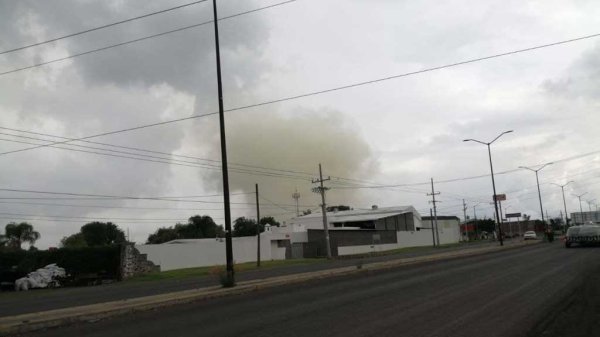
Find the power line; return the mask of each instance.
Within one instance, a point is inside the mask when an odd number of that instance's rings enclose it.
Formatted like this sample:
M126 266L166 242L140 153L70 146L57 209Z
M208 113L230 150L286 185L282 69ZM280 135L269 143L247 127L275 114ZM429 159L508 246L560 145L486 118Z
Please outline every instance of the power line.
M33 47L42 45L72 37L81 35L95 31L111 27L125 23L160 14L190 6L208 1L206 0L202 0L198 1L192 2L150 13L111 23L77 32L54 38L40 42L27 45L3 51L0 51L0 55L22 50Z
M222 211L224 208L181 208L159 207L146 207L124 206L89 205L64 204L48 203L24 202L0 201L0 204L32 205L59 207L91 208L112 209L121 209L144 210L157 210L180 211ZM231 209L238 210L254 210L254 207L237 207ZM264 206L267 208L274 208L274 206Z
M51 64L102 51L126 45L150 39L194 28L213 23L213 20L204 22L175 29L131 40L94 49L79 53L73 54L68 56L47 61L20 68L10 70L4 72L0 72L0 76L6 75L26 70ZM294 2L299 0L291 0L251 10L220 18L218 21L225 20L259 11L268 9Z
M119 158L130 159L141 161L189 167L209 169L210 170L221 170L220 166L205 164L199 164L189 161L175 160L154 156L133 153L86 146L74 144L68 144L68 146L73 146L87 148L116 153L124 153L136 156L140 156L134 157L121 155L76 149L48 144L42 144L6 139L0 138L0 141L2 141L41 146L46 145L49 147L65 150L92 154ZM306 177L295 175L278 173L276 172L268 172L231 167L229 171L237 173L255 175L274 177L283 177L292 179L308 181L309 179ZM10 135L12 136L24 138L36 138L16 135ZM47 140L39 139L40 141L51 142L51 140ZM157 158L155 159L146 159L146 158Z
M288 97L232 108L224 111L229 112L241 110L273 104L323 94L386 81L434 71L482 61L490 59L502 57L549 47L573 42L600 36L600 33L561 41L512 51L468 60L406 73L345 85L322 90L314 91ZM85 140L110 135L153 127L182 121L205 117L218 114L218 112L213 112L194 115L188 117L170 120L123 129L93 135L64 141L0 153L2 155L24 151L52 145L68 143L74 141ZM407 184L399 186L417 186L426 184L428 183L422 183L418 184Z
M1 217L0 215L0 219L16 221L20 221L24 220L28 221L45 222L66 222L77 223L88 222L89 220L82 219L78 220L74 219L49 219L51 218L46 219L34 218L12 217L8 216L9 217ZM128 220L125 221L119 221L119 224L150 224L159 223L163 221L150 221ZM217 220L222 220L222 218L212 217L212 219ZM187 219L182 219L181 221L187 221Z
M32 190L14 189L0 188L0 191L13 192L28 193L39 194L62 195L74 196L89 197L94 197L118 199L131 200L148 200L169 201L180 202L203 203L215 203L219 204L223 202L219 201L192 200L186 200L170 198L150 197L119 196L108 195L90 194L75 193L65 192L43 191ZM232 202L232 204L249 205L254 205L254 203ZM304 205L301 207L312 207L310 206ZM287 204L285 206L292 206L296 206Z
M44 133L10 128L0 126L0 129L23 133L31 134L40 136L57 138L65 140L78 141L85 143L100 145L104 146L124 149L142 152L153 153L166 156L190 159L220 164L222 161L212 159L204 158L188 155L181 155L135 147L125 146L85 140L79 140L72 138ZM275 171L287 173L301 174L303 175L312 176L313 173L297 171L286 169L271 168L239 163L229 163L233 166L236 166ZM0 133L0 135L7 135L22 138L32 139L50 142L54 140L43 139L5 133ZM127 152L113 151L119 153L131 154L141 156L141 154ZM108 149L93 147L87 147L85 148L98 149L105 151L112 151ZM85 147L81 145L69 144L72 146ZM214 166L216 167L220 169L220 166ZM157 159L161 157L153 157Z
M49 218L72 219L97 220L124 220L147 221L182 221L182 218L160 218L156 219L144 218L136 218L114 217L83 217L71 216L49 215L37 215L17 213L0 212L0 215L19 216L36 217Z
M74 193L62 192L40 191L30 190L16 189L12 189L0 188L0 191L12 192L29 193L39 194L62 195L74 196L89 197L96 197L113 199L136 200L152 200L169 201L180 202L203 203L221 203L221 201L190 200L177 199L171 198L149 197L118 196L109 195L87 194ZM251 203L237 203L240 204L253 204Z

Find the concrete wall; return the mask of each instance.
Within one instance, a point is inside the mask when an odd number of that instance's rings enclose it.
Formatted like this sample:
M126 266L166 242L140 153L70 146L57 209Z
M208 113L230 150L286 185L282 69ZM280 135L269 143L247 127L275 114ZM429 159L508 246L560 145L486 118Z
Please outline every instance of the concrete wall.
M148 259L158 265L162 271L186 268L220 265L226 264L225 247L225 240L207 239L200 239L190 243L174 244L138 245L136 247L142 254L146 254ZM253 237L247 237L233 238L233 255L235 263L240 263L256 261L257 247L257 240L254 235ZM261 260L268 260L285 259L286 247L278 247L277 241L271 242L271 237L264 234L261 234Z
M460 221L457 219L446 219L442 220L438 219L438 228L440 239L440 244L444 244L455 243L461 240L460 225Z
M402 231L396 232L397 236L397 243L393 243L374 245L363 245L339 247L337 249L338 256L347 255L362 254L390 250L409 247L429 246L433 246L433 239L431 229L422 229L418 231ZM443 226L438 221L440 228L439 234L441 244L458 243L460 238L460 232L457 225L455 230L449 223L449 227L442 229Z
M381 244L396 243L396 231L363 230L341 229L329 230L331 253L334 256L338 256L338 248L341 247L352 246L371 245L375 243ZM325 235L323 230L309 229L308 232L308 241L316 246L318 256L325 256L326 254Z
M363 254L391 250L398 248L398 244L382 244L378 245L370 245L356 246L338 247L338 256L348 255Z

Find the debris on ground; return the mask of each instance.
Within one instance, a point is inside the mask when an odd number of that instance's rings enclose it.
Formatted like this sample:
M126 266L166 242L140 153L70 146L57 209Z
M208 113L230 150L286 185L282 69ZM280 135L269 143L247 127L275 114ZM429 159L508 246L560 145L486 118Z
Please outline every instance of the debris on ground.
M60 287L60 279L65 277L66 273L65 269L60 267L55 264L50 264L46 266L28 274L27 276L16 280L15 283L15 291L26 291L33 288L47 288Z

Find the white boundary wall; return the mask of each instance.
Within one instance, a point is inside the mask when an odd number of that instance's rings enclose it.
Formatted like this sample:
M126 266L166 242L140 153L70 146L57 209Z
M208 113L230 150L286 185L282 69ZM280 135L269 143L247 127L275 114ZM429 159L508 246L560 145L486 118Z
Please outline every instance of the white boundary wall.
M148 259L161 267L161 271L165 271L177 269L222 265L226 264L225 240L209 239L198 239L191 242L169 244L169 243L149 245L136 245L136 248L143 254L147 254ZM257 249L257 238L253 236L251 237L239 237L233 238L233 256L235 263L240 263L256 261ZM278 247L277 241L272 241L270 236L261 235L261 260L280 260L285 259L285 247Z
M433 239L431 229L422 229L418 231L401 231L397 232L397 243L389 244L370 245L352 246L338 247L338 256L371 253L410 247L429 246L433 246ZM442 230L441 223L439 228L440 244L459 243L460 233L459 229L446 228L446 230Z

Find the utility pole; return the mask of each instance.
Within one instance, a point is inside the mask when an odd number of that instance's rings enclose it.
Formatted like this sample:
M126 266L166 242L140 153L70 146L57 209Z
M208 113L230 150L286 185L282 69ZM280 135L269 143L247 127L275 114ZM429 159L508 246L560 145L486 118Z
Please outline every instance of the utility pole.
M261 248L260 227L260 214L259 197L259 193L258 184L255 184L256 204L257 224L256 223L257 235L257 267L260 267L261 259Z
M587 193L587 192L580 195L573 195L576 196L578 198L579 202L580 210L581 221L582 225L584 223L583 216L582 206L581 197L587 194Z
M433 247L436 247L436 240L434 228L433 217L433 211L430 207L430 217L431 227L433 243Z
M435 230L437 239L437 244L439 247L440 243L437 215L437 208L436 203L440 202L441 201L436 201L435 196L440 194L440 192L435 192L434 187L433 178L431 178L431 184L432 190L431 194L427 194L428 196L432 196L432 201L429 202L433 204L433 209L434 213L433 217L435 224Z
M562 191L563 202L564 208L564 222L565 230L568 229L569 222L567 209L565 196L564 189L565 187L571 183L575 182L574 181L570 181L565 184L561 185L552 183L554 184L553 185L560 187Z
M561 209L560 214L561 219L563 219L563 212ZM563 227L566 228L566 224L563 224Z
M464 199L463 200L463 211L464 215L465 233L465 237L466 235L465 241L469 241L467 218L467 213L466 215L467 207L467 206Z
M229 188L228 167L226 145L225 125L222 82L220 58L219 36L218 29L218 20L216 0L213 0L213 16L215 40L216 62L217 81L218 91L219 116L220 128L220 137L222 169L224 201L224 212L226 243L226 264L227 284L231 286L235 285L235 278L233 264L233 256L232 237L231 222L230 201Z
M477 241L478 237L477 218L476 211L476 207L480 204L477 204L473 206L474 222L475 238Z
M502 226L504 222L504 218L502 212L502 207L501 200L498 200L498 204L500 215L500 224L499 222L500 229L500 233L503 233L504 229L503 230Z
M332 258L331 253L330 240L328 228L328 223L327 219L325 197L325 193L328 188L323 186L323 182L332 179L328 176L325 180L323 177L321 163L319 163L319 179L313 179L311 183L318 183L321 185L312 190L321 194L322 205L323 224L325 239L326 250L327 258L330 259Z
M300 195L297 190L297 187L295 191L292 195L292 197L295 201L296 205L296 216L299 217L299 203Z

